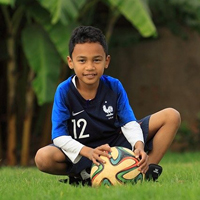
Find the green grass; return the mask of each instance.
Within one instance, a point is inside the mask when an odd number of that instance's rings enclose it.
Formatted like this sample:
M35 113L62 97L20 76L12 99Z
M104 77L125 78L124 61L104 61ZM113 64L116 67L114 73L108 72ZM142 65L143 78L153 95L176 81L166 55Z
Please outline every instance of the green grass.
M16 168L4 167L0 168L0 199L3 200L46 200L50 199L55 200L63 199L74 200L88 200L92 199L99 200L105 199L112 200L127 200L131 199L144 200L185 200L183 199L195 200L200 198L200 193L199 189L200 183L200 161L199 156L200 152L193 153L168 153L164 158L160 164L163 166L163 173L158 182L144 182L141 184L120 186L107 188L107 187L96 188L84 187L80 186L76 187L66 184L61 183L57 180L64 177L50 175L40 172L34 167L28 168L14 167Z

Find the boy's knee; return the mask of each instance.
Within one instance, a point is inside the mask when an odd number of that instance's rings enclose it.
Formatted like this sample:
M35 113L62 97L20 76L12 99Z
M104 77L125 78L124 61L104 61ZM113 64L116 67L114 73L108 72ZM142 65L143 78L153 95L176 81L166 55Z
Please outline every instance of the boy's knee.
M39 149L36 154L35 157L35 163L37 167L40 171L46 172L48 167L47 163L48 157L48 156L43 148L41 149Z
M181 118L180 114L176 109L172 108L167 108L166 111L167 119L176 124L178 125L176 126L179 126L181 122Z

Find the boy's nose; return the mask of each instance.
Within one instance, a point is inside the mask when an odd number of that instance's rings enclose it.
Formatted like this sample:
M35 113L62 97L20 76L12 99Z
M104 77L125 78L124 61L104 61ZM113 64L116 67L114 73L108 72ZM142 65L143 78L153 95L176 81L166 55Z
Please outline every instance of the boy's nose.
M94 68L94 63L91 62L87 64L86 69L89 70L94 70L95 66Z

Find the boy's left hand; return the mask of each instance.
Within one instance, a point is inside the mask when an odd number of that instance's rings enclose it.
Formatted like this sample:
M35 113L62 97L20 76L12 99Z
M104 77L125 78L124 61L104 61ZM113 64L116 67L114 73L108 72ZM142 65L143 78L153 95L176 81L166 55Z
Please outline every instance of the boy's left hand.
M149 157L145 152L143 149L138 149L140 148L134 150L134 151L136 158L138 158L140 160L138 166L140 167L137 169L143 173L146 173L148 169L148 157Z

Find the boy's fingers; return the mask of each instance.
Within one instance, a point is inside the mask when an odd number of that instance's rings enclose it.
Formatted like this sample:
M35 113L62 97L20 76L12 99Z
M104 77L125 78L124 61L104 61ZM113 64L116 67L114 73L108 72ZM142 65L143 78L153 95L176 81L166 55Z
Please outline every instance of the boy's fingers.
M99 162L96 161L96 159L94 159L92 160L95 165L99 166Z
M106 162L107 161L101 158L99 156L96 160L94 157L93 162L94 164L99 165L100 163L105 164Z
M102 164L106 163L106 160L112 157L110 153L111 151L111 147L107 144L103 145L102 145L93 150L93 158L92 160L94 164L99 165L100 163L104 163ZM99 156L103 156L107 158L103 158Z
M146 165L142 165L137 169L143 173L146 173L148 169L148 166Z
M146 172L148 169L147 160L148 162L148 155L144 156L146 155L143 155L142 158L139 163L139 168L137 169L143 173L147 173Z
M106 151L111 152L111 147L107 144L103 145L101 145L101 146L97 148L102 151Z
M103 145L97 148L97 152L96 153L100 156L104 156L110 158L111 156L110 152L111 154L111 149L109 145Z
M138 149L137 148L134 152L136 158L139 158L140 157L140 153Z

